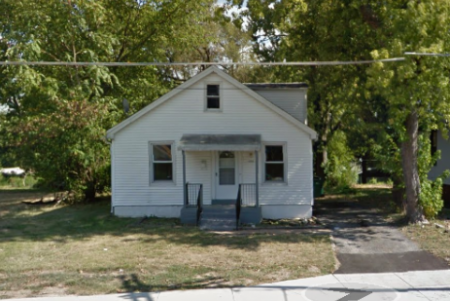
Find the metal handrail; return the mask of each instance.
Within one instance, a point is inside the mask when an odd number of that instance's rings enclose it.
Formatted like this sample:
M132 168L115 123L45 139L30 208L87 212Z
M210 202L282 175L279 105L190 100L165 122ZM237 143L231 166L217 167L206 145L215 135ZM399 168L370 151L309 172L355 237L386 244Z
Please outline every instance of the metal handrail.
M199 224L201 216L201 214L203 210L203 184L195 183L186 183L186 185L185 206L196 206L197 208L196 219L197 226Z
M241 188L242 184L239 184L238 193L236 201L236 230L239 230L240 219L240 215L241 211L242 201Z
M196 222L198 227L200 221L202 210L203 212L203 186L204 185L200 184L199 192L197 198L197 217Z
M186 185L185 205L188 206L195 206L197 205L197 201L199 194L200 190L200 186L202 186L202 184L198 183L191 183L187 182Z

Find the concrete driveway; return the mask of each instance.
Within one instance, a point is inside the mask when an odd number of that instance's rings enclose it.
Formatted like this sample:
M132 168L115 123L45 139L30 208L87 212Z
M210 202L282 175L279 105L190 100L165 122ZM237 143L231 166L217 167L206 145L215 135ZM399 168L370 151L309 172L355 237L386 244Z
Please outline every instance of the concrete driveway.
M442 270L450 268L445 260L436 257L428 252L421 250L417 244L405 237L395 225L386 222L383 215L379 213L374 209L364 207L355 202L338 201L334 202L317 202L315 209L315 215L332 230L332 235L335 246L336 255L340 265L335 273L339 274L358 273L374 273L397 272L432 270Z

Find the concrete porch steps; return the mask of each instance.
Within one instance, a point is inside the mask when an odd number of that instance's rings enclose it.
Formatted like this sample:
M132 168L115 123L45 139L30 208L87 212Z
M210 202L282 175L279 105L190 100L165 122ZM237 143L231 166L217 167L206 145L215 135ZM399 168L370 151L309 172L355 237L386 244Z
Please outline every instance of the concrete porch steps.
M204 230L225 231L231 231L236 229L236 211L235 206L231 205L213 205L203 207L203 210L200 222L200 229Z

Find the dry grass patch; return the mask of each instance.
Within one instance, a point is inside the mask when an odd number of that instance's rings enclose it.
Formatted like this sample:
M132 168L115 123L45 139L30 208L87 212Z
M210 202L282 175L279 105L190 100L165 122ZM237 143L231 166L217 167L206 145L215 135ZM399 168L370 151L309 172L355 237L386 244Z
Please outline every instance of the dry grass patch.
M85 295L137 291L152 291L214 287L244 286L319 275L332 272L335 264L329 236L325 235L257 233L246 235L225 235L203 232L194 227L181 226L177 219L162 219L152 218L144 220L110 217L108 198L92 204L70 206L54 205L26 205L21 203L24 199L35 197L35 192L0 192L0 211L2 215L0 222L0 262L4 263L0 267L0 298L24 297L69 294Z
M430 252L437 256L442 258L446 260L450 264L450 209L444 209L439 218L435 220L430 221L430 225L407 225L402 227L403 233L409 238L419 244L422 249ZM441 225L445 226L446 229L439 228L434 225L435 222Z

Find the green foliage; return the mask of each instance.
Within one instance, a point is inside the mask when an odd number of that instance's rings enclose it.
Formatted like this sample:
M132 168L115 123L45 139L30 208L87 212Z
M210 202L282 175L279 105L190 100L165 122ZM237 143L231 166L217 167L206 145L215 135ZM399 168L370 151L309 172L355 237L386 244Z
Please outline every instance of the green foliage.
M105 146L104 133L104 127L109 125L107 112L108 107L104 104L93 104L86 101L67 101L56 99L47 103L54 106L54 110L45 115L38 114L30 116L26 119L15 117L10 118L8 125L11 130L8 142L13 146L18 157L22 158L23 165L33 170L40 179L39 185L52 188L78 192L93 193L97 191L103 191L109 184L108 168L109 164L109 149Z
M428 173L440 157L441 153L438 151L432 155L431 152L431 145L428 133L426 132L419 136L419 145L420 145L418 157L420 182L420 187L421 191L419 199L419 203L423 210L425 217L430 218L434 218L441 211L443 207L442 192L444 179L450 176L450 171L446 170L441 176L434 180L428 179Z
M370 184L377 184L378 182L376 178L372 178L367 182Z
M383 171L390 174L391 178L396 185L401 185L403 188L403 178L401 160L401 154L400 147L398 143L398 139L395 134L387 130L388 129L379 128L380 133L376 137L367 142L373 152L371 152L378 164L378 168Z
M443 206L442 193L442 187L443 183L442 178L439 178L433 181L426 179L421 179L421 191L420 195L419 202L423 210L424 215L428 218L432 218L436 217L438 213L442 210ZM449 175L447 174L444 176L446 177Z
M4 176L0 174L0 187L8 189L14 188L13 189L17 188L26 189L33 188L37 182L36 178L32 175L27 174L25 177L4 177Z
M328 148L330 155L325 166L325 170L327 175L326 180L326 185L327 189L340 190L345 189L356 183L358 174L355 165L355 160L351 150L347 146L346 136L344 132L340 131L336 131L328 144Z
M373 2L362 4L358 0L343 1L321 0L270 0L264 1L248 0L249 29L259 43L255 43L255 51L263 61L348 61L370 59L370 52L377 45L376 34L379 25L366 10ZM342 148L352 148L352 154L360 157L368 151L365 143L370 135L366 124L373 120L373 112L368 111L371 95L365 92L366 73L367 65L358 66L308 67L303 68L293 67L276 67L266 69L266 78L273 82L289 82L304 81L308 83L308 125L316 130L319 136L314 146L316 164L315 169L316 175L323 176L323 168L327 168L324 173L333 172L329 179L348 178L342 182L351 182L352 176L342 174L349 174L349 168L345 162L341 169L337 167ZM347 139L341 147L330 146L334 134L338 130L345 131ZM327 164L327 158L334 161ZM370 106L376 106L375 100ZM343 162L350 161L346 157Z
M179 69L173 68L139 67L128 68L87 66L0 66L0 105L6 104L11 110L6 114L0 114L0 153L2 159L33 171L40 178L40 185L51 188L69 190L76 199L92 199L96 192L107 190L110 183L109 147L104 138L107 130L127 117L122 110L122 101L125 97L130 103L130 115L136 112L157 98L198 72L202 68ZM248 46L249 36L240 31L240 23L226 16L224 8L215 5L215 0L186 1L182 0L162 0L142 1L124 0L68 1L0 0L0 61L8 60L82 62L143 62L183 60L189 61L204 60L206 55L210 61L221 60L226 56L234 60L239 59L240 51ZM245 72L234 70L237 74L244 76Z

